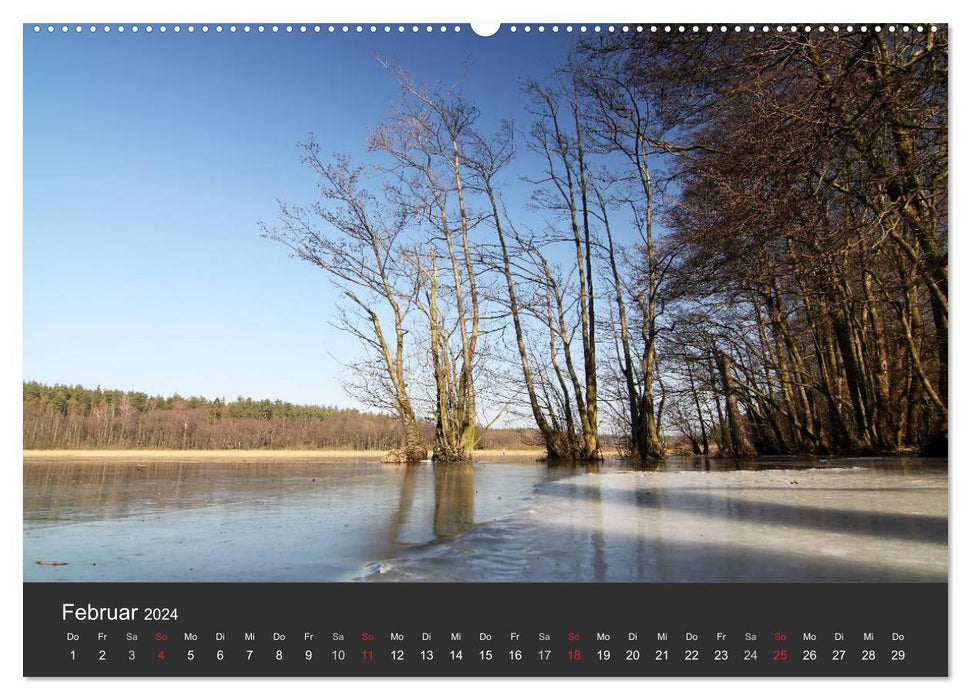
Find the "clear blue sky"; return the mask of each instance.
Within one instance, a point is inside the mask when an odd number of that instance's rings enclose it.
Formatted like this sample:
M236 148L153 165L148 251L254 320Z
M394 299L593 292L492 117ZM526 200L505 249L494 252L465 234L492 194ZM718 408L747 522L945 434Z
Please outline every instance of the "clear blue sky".
M325 153L336 151L363 156L367 130L383 116L400 91L371 55L373 51L395 59L421 81L453 80L469 62L464 92L481 107L485 121L522 116L521 77L542 77L567 55L568 36L501 32L492 38L477 38L466 25L461 33L321 34L144 33L24 33L24 379L188 395L268 397L303 403L353 405L334 380L342 368L331 356L346 358L358 354L357 346L329 326L334 298L322 272L288 256L285 247L260 238L257 223L275 219L277 199L305 204L314 200L314 177L299 161L298 141L313 131Z

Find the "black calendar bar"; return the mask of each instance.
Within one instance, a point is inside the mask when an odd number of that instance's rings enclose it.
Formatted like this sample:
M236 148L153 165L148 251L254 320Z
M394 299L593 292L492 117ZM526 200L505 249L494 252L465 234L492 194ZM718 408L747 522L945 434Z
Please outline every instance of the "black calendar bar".
M24 676L922 676L948 675L947 584L72 584L24 583Z

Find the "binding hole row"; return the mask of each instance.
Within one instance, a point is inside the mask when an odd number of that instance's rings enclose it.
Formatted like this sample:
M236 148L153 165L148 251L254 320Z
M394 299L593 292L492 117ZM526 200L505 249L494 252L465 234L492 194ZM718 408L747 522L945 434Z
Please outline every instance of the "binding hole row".
M214 25L77 25L33 25L33 32L62 33L154 33L211 33L328 33L336 34L369 33L458 33L464 30L458 25ZM583 33L700 33L704 32L765 33L824 33L885 32L925 32L924 25L873 25L845 25L674 25L509 25L503 28L510 33L578 32ZM925 29L936 33L939 27L932 25Z

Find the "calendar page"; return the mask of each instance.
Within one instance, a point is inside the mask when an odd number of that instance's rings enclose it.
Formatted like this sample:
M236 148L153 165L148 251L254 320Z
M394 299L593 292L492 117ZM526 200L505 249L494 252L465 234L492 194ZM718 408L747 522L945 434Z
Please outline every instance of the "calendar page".
M948 96L949 32L944 23L502 23L97 22L23 24L23 571L25 676L538 676L725 677L948 676Z

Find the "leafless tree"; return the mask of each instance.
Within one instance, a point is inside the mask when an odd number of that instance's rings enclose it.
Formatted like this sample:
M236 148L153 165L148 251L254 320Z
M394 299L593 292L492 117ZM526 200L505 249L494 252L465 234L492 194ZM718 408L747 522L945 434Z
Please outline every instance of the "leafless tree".
M482 310L471 236L474 223L470 216L465 182L467 141L479 111L456 92L454 85L430 89L415 84L404 70L386 61L379 59L402 87L402 99L389 116L372 132L369 147L391 157L400 201L419 216L430 235L411 246L406 256L417 271L421 310L427 322L435 390L435 432L434 458L440 462L469 460L478 438L475 370L481 330Z
M361 183L363 167L352 165L347 158L339 156L327 164L320 159L320 146L312 139L303 144L304 161L319 178L322 201L308 209L286 204L280 204L280 227L263 226L265 236L288 246L296 257L308 261L327 272L330 280L350 305L339 316L339 326L360 340L368 353L368 361L357 368L365 377L373 376L381 380L360 395L374 405L391 407L401 422L405 439L404 459L419 462L428 455L408 390L406 358L407 317L413 305L415 290L406 267L401 266L399 252L400 240L412 216L406 208L372 194Z

